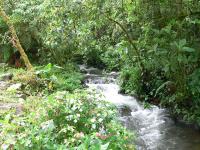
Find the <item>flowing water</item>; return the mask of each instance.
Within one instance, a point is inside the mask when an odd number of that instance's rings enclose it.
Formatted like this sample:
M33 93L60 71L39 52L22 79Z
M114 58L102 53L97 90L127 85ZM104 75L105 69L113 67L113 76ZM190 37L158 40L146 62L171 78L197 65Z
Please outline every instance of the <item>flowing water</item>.
M131 132L135 132L136 136L136 140L132 142L136 144L136 150L200 150L200 132L193 129L176 123L170 117L169 113L164 109L160 108L156 106L152 106L148 109L144 109L143 105L137 101L134 97L119 94L119 87L116 82L117 73L111 73L108 75L101 75L101 73L94 68L87 68L82 66L80 67L86 74L86 79L85 81L89 88L93 88L102 93L108 101L114 104L118 107L120 115L119 119L125 127L127 127Z

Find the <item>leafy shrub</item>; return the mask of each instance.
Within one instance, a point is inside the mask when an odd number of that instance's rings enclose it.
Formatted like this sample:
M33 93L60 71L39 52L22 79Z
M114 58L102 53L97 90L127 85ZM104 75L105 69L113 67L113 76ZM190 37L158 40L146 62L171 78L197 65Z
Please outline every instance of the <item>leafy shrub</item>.
M120 53L112 47L111 46L108 50L101 55L101 58L106 67L107 70L112 70L110 71L115 70L120 70L121 65L122 67L121 60Z
M82 88L82 87L81 83L83 78L80 72L75 67L73 64L66 64L66 66L65 67L61 67L56 65L52 65L50 62L48 65L44 66L37 66L36 69L36 74L37 78L36 79L36 83L35 83L32 85L23 81L22 74L18 74L14 79L14 80L25 83L26 89L27 89L38 92L44 91L49 92L53 92L57 90L66 90L71 92L75 90L75 89ZM22 73L25 74L27 73Z
M200 82L199 84L200 76L200 68L198 68L189 76L188 81L188 89L192 95L195 100L197 100L199 101L195 104L200 104L200 101L198 99L200 96Z
M20 116L16 116L14 112L7 115L1 120L0 139L0 144L2 149L7 149L11 148L18 149L76 149L82 150L89 149L93 150L108 149L129 149L128 142L129 135L115 120L116 113L115 108L111 105L102 100L99 95L92 93L84 91L77 91L70 95L68 92L58 92L43 99L28 100L25 104L23 110L25 111Z
M125 93L134 95L135 94L139 93L141 90L141 83L140 81L141 77L141 73L139 68L137 67L132 67L128 68L129 67L125 68L121 71L120 79L120 83L121 91Z
M56 65L49 64L39 69L36 73L40 78L47 80L49 80L49 88L56 90L64 90L71 91L71 92L76 89L81 88L81 82L83 78L82 76L74 66L75 65L69 64L68 63L65 67L65 68L57 66L58 65Z

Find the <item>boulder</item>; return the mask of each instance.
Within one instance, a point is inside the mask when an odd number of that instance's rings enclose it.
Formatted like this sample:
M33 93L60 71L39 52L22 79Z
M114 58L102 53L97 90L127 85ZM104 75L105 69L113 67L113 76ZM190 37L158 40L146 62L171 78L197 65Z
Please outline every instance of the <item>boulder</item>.
M126 116L131 116L131 112L132 112L131 108L125 105L119 107L119 112L121 117Z
M7 91L16 91L21 90L22 86L22 83L17 83L12 85L9 87L8 87Z
M11 73L7 73L2 75L1 75L0 79L4 81L7 81L12 80L13 76L13 74Z
M90 68L86 71L90 74L98 74L96 75L101 74L102 74L102 71L96 68L90 67L92 68Z

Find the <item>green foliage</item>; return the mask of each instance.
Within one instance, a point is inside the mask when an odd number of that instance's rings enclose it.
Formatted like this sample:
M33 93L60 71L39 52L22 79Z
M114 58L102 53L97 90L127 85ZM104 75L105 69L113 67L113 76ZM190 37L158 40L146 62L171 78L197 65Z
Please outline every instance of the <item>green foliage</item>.
M61 67L56 65L52 65L50 62L48 65L36 68L36 75L38 76L38 80L40 81L41 88L39 89L44 88L43 90L47 90L47 91L51 92L59 90L66 90L71 92L75 90L75 89L79 89L82 88L82 83L83 77L73 64L66 64L65 67ZM42 84L44 85L41 85Z
M200 37L195 33L199 33L199 29L198 25L199 21L199 9L193 5L198 5L200 4L193 1L189 2L183 1L178 5L175 5L176 2L168 1L153 1L155 2L134 1L131 6L127 0L124 4L123 11L118 11L118 16L112 15L112 19L119 22L122 25L129 31L129 36L133 39L135 46L141 51L139 51L141 59L142 68L132 69L137 67L136 63L138 55L137 55L131 50L130 43L126 47L126 53L125 58L123 58L124 63L121 75L121 88L123 92L131 94L137 94L140 98L142 100L157 104L160 104L171 109L171 112L181 116L186 120L199 123L199 90L198 92L199 87L198 82L199 78L198 74L199 66L199 43ZM120 18L121 16L125 15L125 18ZM189 7L190 12L186 11ZM134 27L134 31L130 30Z
M67 92L58 92L43 99L27 100L27 101L24 107L24 113L19 116L15 116L15 112L7 114L1 121L0 137L0 141L1 148L9 149L9 147L13 147L15 149L77 149L81 150L90 149L98 150L103 149L128 149L128 143L127 139L130 135L119 124L114 121L116 112L113 106L103 101L99 96L94 93L90 93L85 91L75 91L72 95Z
M102 57L102 60L106 67L106 69L111 71L114 70L119 70L120 66L121 68L120 58L118 54L118 53L113 52L111 51L107 51L109 52L105 52Z
M189 76L188 81L189 86L188 89L195 99L195 100L199 100L198 99L200 96L200 82L199 84L200 76L200 70L199 68L197 69Z
M4 9L9 14L18 34L23 46L35 60L38 58L40 63L53 63L63 67L69 62L76 61L109 70L122 70L121 81L122 90L127 93L143 95L143 99L150 101L157 99L165 106L170 108L175 112L181 110L185 110L189 113L198 111L200 102L198 79L199 81L198 71L200 67L200 51L199 53L200 41L200 12L199 8L200 4L198 0L174 0L154 0L150 1L140 0L112 0L108 1L102 0L67 1L59 0L26 0L28 1L18 0L14 1L4 0ZM70 92L77 88L80 81L78 75L73 76L70 72L61 76L57 73L63 71L56 71L52 70L48 72L40 72L40 75L49 80L48 84L52 82L54 87L58 89L68 89ZM9 35L7 26L0 20L0 40L1 38L0 48L4 55L5 60L9 59L10 54L14 51L9 40ZM199 118L196 114L193 120ZM186 106L191 105L191 109Z
M131 67L129 68L124 68L124 71L123 69L120 76L121 84L120 82L121 90L122 92L127 93L133 95L134 95L138 93L140 93L141 89L141 83L140 81L141 77L141 73L139 68L137 67Z
M114 58L119 59L118 52L106 52L110 47L114 47L116 43L120 42L120 36L121 32L119 28L104 16L108 14L100 13L99 8L104 12L109 11L111 8L109 2L99 1L94 2L89 0L83 2L75 1L63 1L59 0L55 1L47 0L49 1L36 0L38 1L29 0L25 2L20 0L11 2L6 0L4 4L5 9L10 16L17 30L18 35L23 46L29 53L29 55L40 56L40 62L45 63L50 61L61 66L67 61L75 60L77 56L81 56L78 61L87 63L87 64L103 68L107 65L109 69L119 69L120 66L114 65ZM114 6L112 11L118 10ZM110 4L115 5L114 0ZM113 64L108 63L109 59ZM118 3L117 7L121 5ZM7 39L7 45L9 42Z

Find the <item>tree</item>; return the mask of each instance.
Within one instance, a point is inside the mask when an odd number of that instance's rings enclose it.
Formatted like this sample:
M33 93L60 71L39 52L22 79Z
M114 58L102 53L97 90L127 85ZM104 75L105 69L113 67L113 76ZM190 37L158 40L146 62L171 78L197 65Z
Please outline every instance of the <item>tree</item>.
M2 17L3 21L8 25L9 29L10 32L12 36L12 40L11 40L14 47L19 51L22 58L28 70L32 70L33 68L28 58L28 57L25 52L22 46L21 45L15 29L14 26L10 20L9 16L7 15L1 6L0 7L0 17Z

